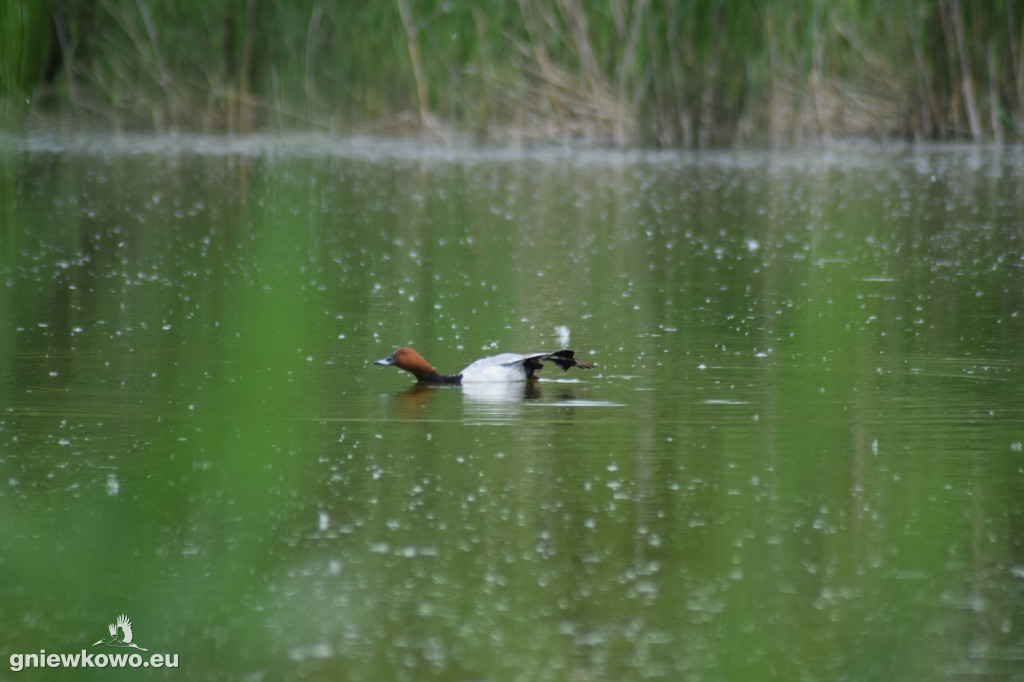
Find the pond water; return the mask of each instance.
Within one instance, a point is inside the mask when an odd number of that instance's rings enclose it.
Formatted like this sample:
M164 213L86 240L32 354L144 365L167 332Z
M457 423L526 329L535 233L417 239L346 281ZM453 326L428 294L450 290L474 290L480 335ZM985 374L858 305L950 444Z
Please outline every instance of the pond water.
M1024 151L1020 148L850 148L821 153L614 154L601 152L452 150L362 140L39 137L0 140L0 650L5 671L19 654L138 652L104 643L119 614L131 618L136 646L177 657L178 668L139 668L135 677L204 680L907 680L1024 678ZM509 392L417 387L407 373L371 364L404 344L414 346L439 370L454 372L483 355L571 348L593 371L546 369L540 383ZM109 669L62 671L64 678L109 680Z

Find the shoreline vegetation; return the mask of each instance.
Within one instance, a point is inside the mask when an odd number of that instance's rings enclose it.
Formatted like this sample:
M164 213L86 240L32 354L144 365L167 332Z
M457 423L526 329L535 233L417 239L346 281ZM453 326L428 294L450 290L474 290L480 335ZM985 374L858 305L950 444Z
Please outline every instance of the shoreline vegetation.
M966 0L753 0L744 3L731 0L483 0L390 0L378 3L272 0L173 0L9 0L0 11L0 126L10 129L46 127L62 130L205 133L292 132L472 139L491 144L571 144L621 148L799 147L839 139L1000 142L1024 139L1024 0L979 3Z

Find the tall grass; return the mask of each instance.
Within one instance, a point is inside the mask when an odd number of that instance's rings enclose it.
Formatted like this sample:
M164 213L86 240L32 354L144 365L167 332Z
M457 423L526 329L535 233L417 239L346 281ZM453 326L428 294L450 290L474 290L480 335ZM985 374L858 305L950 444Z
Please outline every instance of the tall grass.
M32 97L31 115L79 124L162 130L319 130L376 134L471 133L488 140L576 141L601 145L695 147L750 144L782 146L835 137L864 136L956 140L1020 139L1024 125L1024 0L974 2L967 0L605 0L400 0L372 3L328 2L324 0L172 0L9 0L0 12L0 74L6 119L16 118L18 98Z

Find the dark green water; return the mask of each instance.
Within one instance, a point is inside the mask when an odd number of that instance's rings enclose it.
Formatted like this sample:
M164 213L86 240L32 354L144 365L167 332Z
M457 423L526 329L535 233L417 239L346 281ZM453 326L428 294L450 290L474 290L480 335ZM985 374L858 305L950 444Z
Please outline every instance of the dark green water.
M12 655L137 652L99 644L120 613L131 617L135 643L153 653L178 654L178 669L135 669L133 678L219 680L1023 680L1024 670L1024 154L1020 148L859 149L813 154L628 155L451 151L372 142L5 138L0 150L0 679L111 679L110 669L11 671ZM443 372L496 352L556 349L564 334L594 372L549 370L534 390L502 395L449 387L415 391L410 375L371 364L400 345L413 345Z

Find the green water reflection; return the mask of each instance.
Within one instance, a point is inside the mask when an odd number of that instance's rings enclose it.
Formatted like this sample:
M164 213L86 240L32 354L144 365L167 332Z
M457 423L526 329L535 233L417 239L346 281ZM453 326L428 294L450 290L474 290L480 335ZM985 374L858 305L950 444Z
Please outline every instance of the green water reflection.
M860 150L824 155L634 155L449 151L355 142L100 139L3 141L0 154L0 644L5 668L15 653L93 651L119 613L131 616L137 643L155 653L178 653L179 669L138 669L134 675L171 679L490 680L1024 679L1024 367L1019 344L1024 335L1024 155L1012 149ZM562 325L594 372L549 370L529 392L501 396L448 387L417 391L406 374L370 364L399 345L414 345L442 372L494 352L554 349ZM109 680L110 670L62 671L64 677Z

